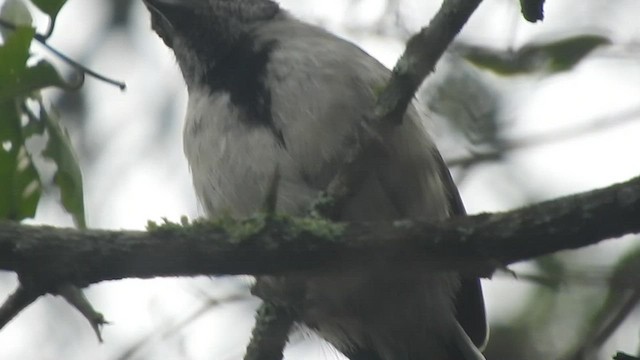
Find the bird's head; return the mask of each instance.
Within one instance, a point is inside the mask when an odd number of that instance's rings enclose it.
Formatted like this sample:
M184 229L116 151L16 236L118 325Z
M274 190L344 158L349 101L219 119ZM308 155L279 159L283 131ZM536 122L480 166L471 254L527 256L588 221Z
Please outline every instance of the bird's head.
M167 46L173 50L187 82L189 82L189 77L201 77L208 67L223 59L233 49L234 45L244 40L256 25L274 18L280 11L279 5L270 0L143 0L151 14L151 27L162 39Z

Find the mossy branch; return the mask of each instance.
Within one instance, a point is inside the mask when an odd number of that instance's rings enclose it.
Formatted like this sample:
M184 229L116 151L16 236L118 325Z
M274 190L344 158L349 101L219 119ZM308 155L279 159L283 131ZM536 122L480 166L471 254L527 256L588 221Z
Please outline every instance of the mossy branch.
M477 215L447 220L441 223L402 221L391 223L335 223L315 218L294 218L281 215L257 216L243 220L224 218L214 222L197 222L190 224L166 224L147 231L80 230L42 226L29 226L8 222L0 222L0 268L37 280L43 291L52 291L60 284L69 283L83 287L100 281L130 278L235 274L265 275L299 271L319 271L324 268L366 266L368 262L384 259L401 264L417 262L437 270L454 270L489 276L495 268L562 250L579 248L607 239L640 232L640 176L625 183L545 202L510 212Z

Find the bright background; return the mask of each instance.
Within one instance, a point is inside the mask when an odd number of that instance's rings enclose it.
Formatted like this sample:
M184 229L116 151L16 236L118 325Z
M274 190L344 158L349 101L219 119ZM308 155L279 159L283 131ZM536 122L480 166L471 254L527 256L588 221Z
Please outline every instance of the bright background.
M521 18L516 0L485 0L458 39L466 43L498 50L517 49L526 44L585 33L607 36L613 44L594 51L570 71L554 74L537 71L513 76L502 76L449 58L440 64L425 90L425 103L461 116L447 122L445 114L434 114L432 126L447 159L467 156L506 140L522 145L530 137L541 136L542 143L507 152L499 160L452 168L469 212L498 211L623 181L640 174L640 0L548 0L545 22L530 25ZM71 134L84 171L86 211L90 228L143 229L148 221L200 215L182 150L181 132L186 93L172 54L150 30L148 14L140 1L70 0L60 14L50 44L102 74L126 81L126 92L89 78L80 93L65 94L55 90L47 92ZM32 360L65 359L241 359L253 324L253 310L259 302L248 294L249 277L196 278L192 279L122 280L92 285L85 293L112 324L104 328L105 344L98 344L88 324L61 299L48 296L30 307L0 332L0 359ZM590 317L607 292L606 281L578 282L567 276L558 290L552 291L532 283L501 275L484 283L495 347L522 347L521 359L554 359L578 341ZM427 23L439 6L439 1L413 0L288 0L280 3L294 14L353 41L391 68L401 52L407 35ZM635 236L536 262L512 267L516 272L554 274L549 268L558 267L605 278L620 255L639 242ZM600 359L607 359L618 350L634 353L639 348L640 316L637 308L601 351ZM286 359L336 359L340 356L326 344L305 333L292 336ZM70 227L71 220L56 203L57 193L50 191L38 210L36 222ZM13 274L0 273L0 299L4 299L18 282ZM512 358L495 349L489 349L496 360ZM474 142L465 137L460 128L483 138ZM554 142L552 134L569 134ZM44 50L34 45L34 51L45 54ZM38 19L43 31L47 21ZM64 63L59 66L73 76Z

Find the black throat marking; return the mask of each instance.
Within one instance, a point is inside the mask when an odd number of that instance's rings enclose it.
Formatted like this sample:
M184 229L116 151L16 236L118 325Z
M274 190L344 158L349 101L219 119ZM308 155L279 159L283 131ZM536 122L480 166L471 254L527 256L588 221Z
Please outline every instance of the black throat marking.
M258 45L252 37L247 35L238 40L229 48L227 52L209 67L206 72L205 82L212 92L224 91L229 93L231 102L243 113L242 119L248 126L260 126L271 129L279 144L285 147L285 142L282 132L273 121L271 105L271 93L266 81L266 69L272 52L278 44L275 40Z

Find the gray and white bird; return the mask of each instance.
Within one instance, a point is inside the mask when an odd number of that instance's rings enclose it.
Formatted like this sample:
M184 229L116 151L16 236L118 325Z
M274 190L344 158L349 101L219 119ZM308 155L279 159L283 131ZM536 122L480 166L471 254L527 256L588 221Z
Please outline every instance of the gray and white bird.
M350 146L356 141L356 126L374 107L377 92L390 77L390 71L355 45L337 37L318 27L300 21L271 0L144 0L151 14L152 28L174 52L188 89L188 103L184 133L184 149L191 169L196 195L209 216L226 213L245 217L260 210L276 168L279 172L277 210L295 215L304 215L312 202L336 174ZM484 360L479 350L486 342L487 328L481 287L478 278L466 278L454 272L434 272L417 265L389 266L381 259L379 265L351 272L327 272L303 277L264 277L257 280L263 291L286 294L291 286L304 286L304 297L299 321L316 332L352 360ZM406 113L403 124L380 136L387 151L371 160L366 180L341 212L343 221L386 221L408 218L438 220L465 213L456 187L435 145L423 127L423 117L412 103Z

